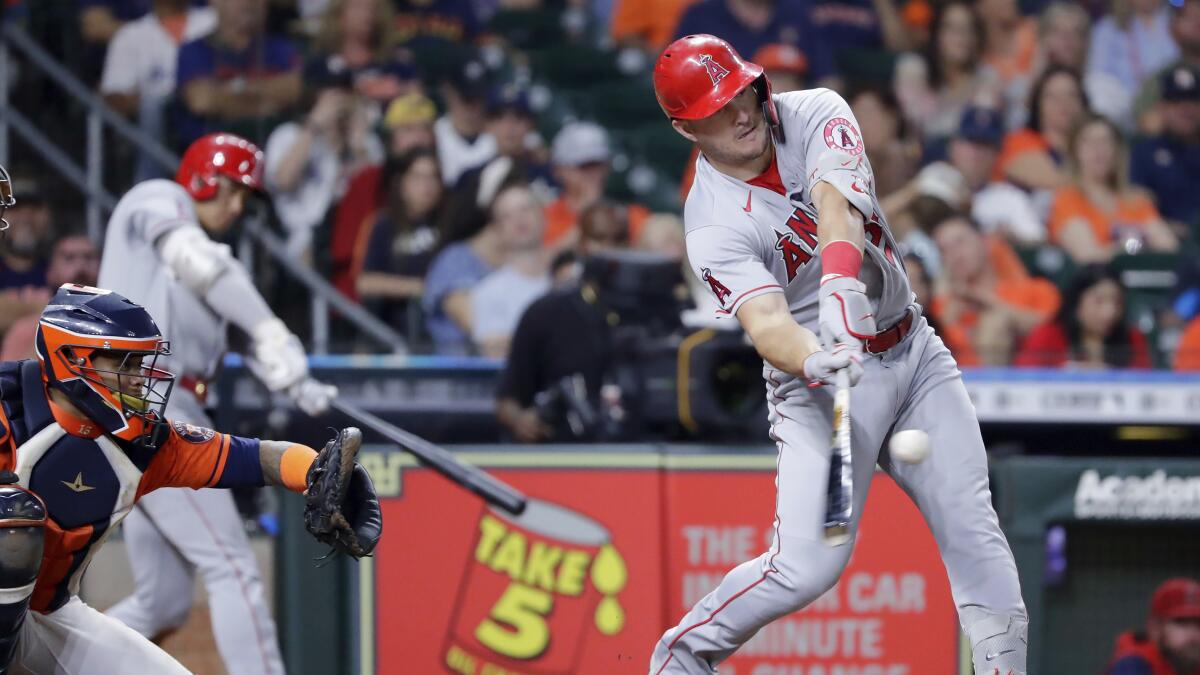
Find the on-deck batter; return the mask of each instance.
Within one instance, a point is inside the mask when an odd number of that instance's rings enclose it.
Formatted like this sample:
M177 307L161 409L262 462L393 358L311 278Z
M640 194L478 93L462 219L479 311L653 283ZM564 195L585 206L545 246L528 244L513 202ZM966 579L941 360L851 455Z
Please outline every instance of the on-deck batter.
M773 95L760 66L744 61L723 39L697 34L676 41L659 56L654 75L656 95L676 130L701 149L684 213L688 257L697 275L710 287L725 313L738 318L763 358L772 438L779 447L775 536L769 551L737 567L655 645L649 673L710 673L763 626L812 602L835 584L850 557L854 543L834 548L822 541L832 419L832 392L809 382L831 383L837 370L849 368L851 389L854 502L851 536L855 535L877 461L916 502L934 534L946 566L962 626L971 643L976 673L991 675L1025 674L1027 619L1012 555L992 509L985 451L974 412L953 359L914 303L900 254L875 197L873 176L856 120L846 102L833 90L815 89ZM891 462L884 448L892 429L921 429L929 434L934 452L918 466Z
M207 427L213 425L204 409L208 388L226 350L227 324L232 323L252 338L248 363L270 390L287 392L304 411L314 414L325 410L336 390L309 378L306 356L298 339L275 317L227 246L210 240L208 232L219 236L238 219L251 190L261 189L262 153L251 143L233 134L214 133L197 140L185 152L175 181L151 180L138 184L122 198L109 219L98 283L144 306L156 318L173 350L163 361L179 378L165 414L171 419ZM229 673L273 675L284 671L272 620L257 565L230 492L207 490L161 490L142 499L125 521L125 535L136 585L135 592L108 612L148 638L179 627L191 609L195 574L198 569L208 592L214 636Z

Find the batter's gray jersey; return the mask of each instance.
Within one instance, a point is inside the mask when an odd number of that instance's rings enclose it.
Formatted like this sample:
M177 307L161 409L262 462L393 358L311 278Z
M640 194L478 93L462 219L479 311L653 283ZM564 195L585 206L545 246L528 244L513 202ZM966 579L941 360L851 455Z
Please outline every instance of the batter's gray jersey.
M139 183L119 201L108 223L98 282L100 287L115 291L144 306L154 319L166 339L170 341L172 354L159 364L177 375L209 379L214 373L226 348L226 321L208 307L204 301L180 283L160 258L156 245L159 239L169 232L182 227L200 228L191 196L180 185L168 180L156 179Z
M866 217L864 261L860 278L865 284L881 330L902 319L913 298L899 252L874 193L874 179L858 125L847 103L835 92L824 88L784 93L774 97L786 140L776 147L775 162L784 194L736 179L717 171L702 155L697 159L695 179L687 198L684 211L687 251L693 269L714 293L725 314L734 315L744 302L763 293L784 292L793 316L801 324L817 333L818 289L822 274L818 251L816 210L812 202L811 187L822 180L834 186Z

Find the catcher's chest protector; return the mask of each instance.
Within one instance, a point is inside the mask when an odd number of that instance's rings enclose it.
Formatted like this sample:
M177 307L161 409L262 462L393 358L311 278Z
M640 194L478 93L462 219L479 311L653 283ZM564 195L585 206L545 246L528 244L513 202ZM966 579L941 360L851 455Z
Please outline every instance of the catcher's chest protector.
M155 452L120 446L106 435L89 438L71 435L55 420L49 405L37 361L0 362L0 468L17 472L20 485L41 497L47 508L46 538L42 566L31 604L33 609L47 613L61 607L77 591L94 546L98 548L134 505L141 477ZM92 434L97 430L73 429L75 433Z

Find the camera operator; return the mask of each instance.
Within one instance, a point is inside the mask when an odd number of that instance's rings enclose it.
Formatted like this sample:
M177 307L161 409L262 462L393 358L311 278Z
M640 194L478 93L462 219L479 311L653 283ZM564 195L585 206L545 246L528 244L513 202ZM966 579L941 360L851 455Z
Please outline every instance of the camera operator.
M522 316L512 340L510 353L497 391L496 417L517 442L528 443L585 437L596 420L596 404L612 352L612 340L609 311L600 303L596 287L580 272L568 273L555 269L555 280L566 278L560 285L532 304ZM597 253L627 249L629 245L628 226L621 208L606 201L599 201L584 209L580 219L581 235L578 252L582 259ZM565 265L574 265L568 258Z

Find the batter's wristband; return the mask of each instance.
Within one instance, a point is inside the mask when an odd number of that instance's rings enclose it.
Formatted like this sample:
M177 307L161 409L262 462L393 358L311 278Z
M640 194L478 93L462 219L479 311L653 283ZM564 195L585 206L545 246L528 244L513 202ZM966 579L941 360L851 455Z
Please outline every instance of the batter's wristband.
M306 446L297 444L289 446L284 452L280 461L280 475L283 485L294 492L303 492L307 487L307 475L317 454L315 450Z
M849 241L841 240L835 240L825 245L821 252L822 279L832 276L843 276L857 279L861 269L863 257L862 252Z

